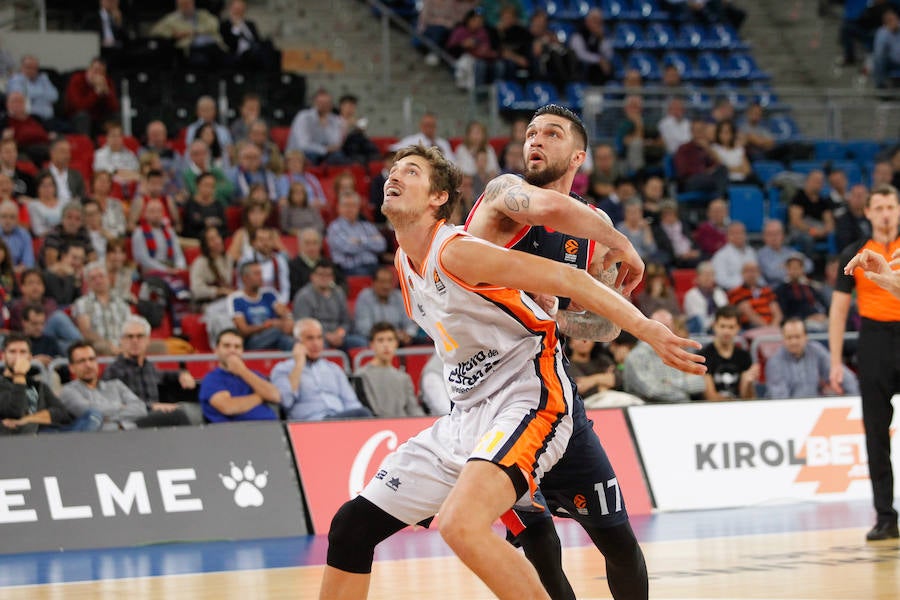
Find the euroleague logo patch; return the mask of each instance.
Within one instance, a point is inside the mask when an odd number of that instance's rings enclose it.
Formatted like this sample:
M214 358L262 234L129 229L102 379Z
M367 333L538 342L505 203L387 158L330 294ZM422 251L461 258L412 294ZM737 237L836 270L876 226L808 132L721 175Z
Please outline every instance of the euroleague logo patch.
M433 280L437 290L441 294L445 293L446 289L444 284L439 276L436 270L433 273Z
M579 514L584 515L588 515L587 501L584 495L578 493L573 499L573 504Z
M577 256L580 246L578 240L569 238L564 244L565 255L564 260L568 262L574 262L577 260Z

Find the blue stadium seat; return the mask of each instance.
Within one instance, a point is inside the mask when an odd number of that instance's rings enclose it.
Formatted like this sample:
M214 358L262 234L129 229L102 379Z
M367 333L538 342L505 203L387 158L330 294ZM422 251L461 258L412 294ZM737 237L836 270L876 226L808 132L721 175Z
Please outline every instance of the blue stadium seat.
M566 85L565 92L566 99L569 107L578 112L582 110L584 102L584 92L586 84L578 82L572 82Z
M766 185L778 174L786 170L784 164L779 161L757 160L759 161L753 161L751 165L753 171L760 180Z
M797 161L792 161L790 167L791 171L803 174L808 174L815 170L823 170L826 162L818 160L799 160Z
M574 24L570 22L558 21L550 22L548 26L551 31L555 32L557 38L561 44L568 45L570 39L576 28Z
M679 29L673 48L683 50L699 50L703 37L703 32L701 28L693 24L683 24Z
M634 4L635 10L639 13L641 20L661 21L665 22L670 20L670 16L668 12L661 9L657 0L635 0Z
M869 140L852 140L844 143L846 149L850 158L852 158L859 162L874 162L881 150L880 143Z
M746 54L733 54L728 59L725 68L725 76L729 79L741 81L750 81L767 80L771 79L771 75L761 70L751 56Z
M756 186L748 185L732 185L728 187L729 209L730 220L742 222L746 227L747 232L753 234L762 232L763 225L765 218L765 200L762 190Z
M620 20L630 18L633 14L629 0L602 0L600 3L601 9L605 20Z
M628 22L620 22L615 25L613 32L613 47L617 50L629 50L638 46L644 38L644 33L638 25Z
M661 79L661 73L656 59L651 55L645 52L637 51L631 53L627 62L627 69L635 69L639 71L644 81L657 81Z
M668 48L673 45L676 38L676 34L673 28L668 23L656 22L647 26L644 39L644 47L650 49L656 49L663 50Z
M624 76L624 64L620 53L614 53L611 61L613 73L613 80L605 83L604 86L607 87L622 80Z
M525 88L526 98L536 106L540 106L551 103L559 103L559 98L557 89L553 84L545 82L529 82Z
M747 51L751 47L745 42L741 41L739 35L731 26L723 24L716 24L711 26L707 31L706 40L715 40L717 43L716 48L731 50L736 50Z
M748 99L747 95L739 91L733 84L727 82L723 82L715 85L719 95L728 99L734 108L739 111L743 111L748 106Z
M859 164L852 160L833 160L831 163L832 168L842 170L846 175L849 185L851 186L864 183L864 176Z
M624 89L620 81L610 81L603 85L603 96L605 100L614 101L621 101L624 97ZM618 57L614 57L613 63L614 65L614 72L619 74L616 79L621 80L621 76L624 71L624 67L621 62L621 60L616 61Z
M774 115L769 121L769 125L777 142L786 141L799 138L799 128L793 118L787 115Z
M719 56L711 52L701 52L698 56L695 62L695 79L711 82L712 81L719 81L725 77L724 65Z
M687 95L686 95L685 99L691 109L695 111L708 111L712 106L712 102L708 95L694 88L686 88Z
M771 113L790 111L790 105L780 101L775 93L768 89L754 89L754 101L758 103L762 107Z
M785 204L781 202L781 190L775 187L769 188L769 193L768 218L776 220L786 224L787 216L787 208Z
M544 2L548 16L554 19L559 19L571 21L576 21L584 18L595 5L587 0L546 0Z
M664 67L671 65L675 66L684 81L689 81L693 79L693 67L689 57L684 53L677 51L668 51L663 55L662 62Z
M814 154L816 159L821 160L842 160L847 158L847 150L842 142L831 140L816 140L814 143Z
M517 82L500 80L496 82L498 108L500 111L519 110L528 110L534 108L533 103L529 102L526 98L525 92Z

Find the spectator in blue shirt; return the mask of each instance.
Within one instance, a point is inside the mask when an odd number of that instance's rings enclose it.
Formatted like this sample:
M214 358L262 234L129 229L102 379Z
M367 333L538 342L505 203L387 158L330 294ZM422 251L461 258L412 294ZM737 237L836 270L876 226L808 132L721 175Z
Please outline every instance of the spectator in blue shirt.
M18 273L35 266L35 260L31 235L27 230L18 224L19 207L13 200L6 200L0 203L0 236L6 244L12 261L14 270Z
M264 420L278 420L278 415L268 403L277 403L279 399L279 390L261 374L248 368L242 359L244 346L243 339L236 329L226 329L217 336L215 350L220 365L204 377L200 386L199 397L204 417L212 423L235 421Z
M24 55L21 60L21 70L10 78L7 84L7 93L15 91L23 93L29 102L29 113L43 121L45 125L54 119L54 104L59 98L59 92L45 73L40 72L40 67L38 59L32 55Z
M338 217L328 226L326 237L333 261L338 265L346 276L360 275L373 276L379 263L379 254L385 252L387 247L386 240L374 225L360 218L361 199L357 193L350 192L341 195L338 201Z
M894 9L888 9L883 16L883 25L875 32L873 58L874 62L873 75L876 87L881 88L887 88L889 81L889 75L891 71L900 69L900 17Z
M276 292L271 288L262 288L262 267L258 262L249 261L242 264L239 271L243 289L233 293L228 297L228 305L236 329L244 339L247 350L271 349L288 351L293 347L293 340L289 333L293 324L290 311L287 306L279 302Z
M830 358L829 351L819 343L809 343L805 324L803 320L798 318L789 318L782 325L783 345L767 360L765 370L766 376L767 398L778 399L841 395L830 384ZM845 365L843 380L843 393L847 395L859 395L859 385L856 376Z
M324 349L324 338L322 326L317 320L306 318L298 321L294 327L293 357L274 366L271 375L273 384L277 387L282 405L287 412L290 419L310 421L346 418L371 417L372 413L358 399L343 369L336 364L321 356Z

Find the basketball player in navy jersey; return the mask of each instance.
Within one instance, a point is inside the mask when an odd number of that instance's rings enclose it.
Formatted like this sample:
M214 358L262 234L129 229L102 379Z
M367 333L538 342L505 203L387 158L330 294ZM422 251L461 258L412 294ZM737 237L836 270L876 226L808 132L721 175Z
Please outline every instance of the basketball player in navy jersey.
M442 536L461 559L499 598L549 598L532 565L491 532L491 524L518 500L528 502L540 477L565 452L572 424L568 412L573 386L563 370L554 321L520 289L530 286L534 292L570 296L592 312L606 315L653 346L668 365L694 373L704 373L703 358L684 349L700 345L679 337L660 324L643 317L632 304L582 271L520 252L510 251L477 239L445 223L459 197L460 172L436 150L418 147L401 150L385 185L384 212L394 226L400 248L397 258L408 313L436 340L435 347L444 362L444 375L455 409L390 454L361 494L343 505L332 520L321 600L364 598L367 594L375 545L407 525L422 522L440 511Z
M548 105L536 110L526 130L524 181L510 174L493 180L475 204L466 222L467 232L498 245L527 252L584 269L608 285L616 285L614 259L627 259L618 273L626 294L640 281L644 266L634 249L600 210L594 220L586 219L583 201L570 192L574 178L586 157L587 137L583 122L564 106ZM564 457L544 476L540 488L549 509L541 513L518 511L505 515L502 520L537 570L550 596L555 599L576 598L562 568L560 543L549 515L574 518L580 523L605 558L608 583L614 599L642 599L648 597L648 576L642 552L629 523L623 496L609 460L584 410L583 402L576 389L573 413L574 431ZM557 318L562 332L576 338L610 341L620 332L610 320L580 310L561 297ZM575 497L586 499L587 505L575 506Z

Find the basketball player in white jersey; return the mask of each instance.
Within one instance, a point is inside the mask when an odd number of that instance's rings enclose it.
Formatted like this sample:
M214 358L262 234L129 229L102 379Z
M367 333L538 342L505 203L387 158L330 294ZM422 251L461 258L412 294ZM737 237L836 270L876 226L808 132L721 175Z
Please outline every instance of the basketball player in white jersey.
M320 599L366 598L375 545L407 525L426 521L439 511L441 535L464 563L500 598L549 598L531 564L491 530L492 523L519 500L528 501L541 477L563 454L572 427L571 412L572 389L564 370L554 322L522 289L568 297L593 313L605 315L655 348L666 363L692 373L705 373L701 357L686 350L700 345L677 336L660 324L645 318L632 304L582 270L530 255L506 250L470 236L444 222L459 200L460 172L437 151L417 146L400 150L385 185L383 211L394 226L400 248L396 256L408 312L436 342L454 409L387 457L360 496L344 504L332 520L326 569Z

